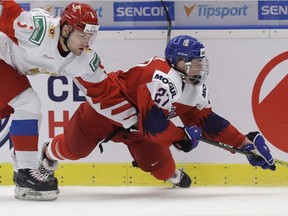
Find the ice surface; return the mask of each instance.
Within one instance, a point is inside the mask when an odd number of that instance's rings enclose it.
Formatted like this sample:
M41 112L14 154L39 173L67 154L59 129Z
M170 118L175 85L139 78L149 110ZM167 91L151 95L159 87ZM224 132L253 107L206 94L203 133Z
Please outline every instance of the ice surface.
M134 216L209 216L229 216L233 215L240 216L246 215L249 216L288 216L288 187L192 187L188 189L175 189L159 187L102 187L64 186L60 187L61 191L57 200L50 202L19 201L14 198L14 187L10 186L0 186L0 207L2 216L49 216Z

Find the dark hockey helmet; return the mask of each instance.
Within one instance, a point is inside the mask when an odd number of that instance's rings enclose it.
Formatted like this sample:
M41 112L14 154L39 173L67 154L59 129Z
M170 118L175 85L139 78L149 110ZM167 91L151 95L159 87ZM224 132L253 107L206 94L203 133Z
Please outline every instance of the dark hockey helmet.
M197 85L201 85L204 81L208 75L209 71L209 66L208 61L205 55L205 48L203 44L197 39L187 35L180 35L170 40L166 47L165 52L165 57L169 64L178 71L179 71L182 78L185 83ZM177 63L181 60L185 60L185 72L181 71L176 67Z
M98 19L96 11L90 5L83 3L74 2L66 6L61 16L61 25L62 25L67 22L70 25L75 29L76 29L83 32L88 33L96 34L99 29Z

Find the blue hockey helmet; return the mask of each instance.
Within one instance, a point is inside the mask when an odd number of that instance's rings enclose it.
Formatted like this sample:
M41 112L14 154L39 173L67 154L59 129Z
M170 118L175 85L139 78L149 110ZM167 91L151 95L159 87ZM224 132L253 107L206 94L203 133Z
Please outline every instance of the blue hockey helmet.
M197 39L187 35L180 35L170 40L166 47L165 52L165 57L169 64L178 71L181 72L181 76L185 75L183 80L187 83L198 85L202 84L206 78L209 72L208 67L208 61L205 55L205 48L203 44ZM186 67L185 72L180 70L177 67L177 63L182 60L184 60ZM194 65L197 65L198 71L197 73L191 73L191 69L192 69ZM193 62L197 60L199 62L195 64ZM201 67L198 66L201 65ZM195 66L194 69L195 72Z

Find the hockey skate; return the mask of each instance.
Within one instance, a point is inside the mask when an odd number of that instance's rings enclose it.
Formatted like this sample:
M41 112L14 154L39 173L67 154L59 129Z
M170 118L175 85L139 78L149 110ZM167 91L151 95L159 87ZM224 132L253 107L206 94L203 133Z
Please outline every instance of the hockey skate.
M43 172L47 173L51 179L55 178L56 179L54 176L54 172L58 167L58 161L55 161L48 159L45 153L45 151L47 147L49 144L49 142L45 142L42 147L40 159L40 168L42 171Z
M53 161L47 158L45 152L45 150L49 144L49 142L45 142L42 147L40 158L40 166L39 168L41 173L46 175L49 177L47 177L49 181L54 181L58 186L58 181L56 177L54 176L55 174L54 170L55 171L58 167L58 161ZM57 194L61 193L60 192L58 188L57 189Z
M39 164L40 162L39 169L20 169L14 172L13 180L16 186L15 191L15 198L22 200L46 201L51 201L57 199L57 195L59 192L58 185L58 181L56 177L54 177L54 172L57 168L58 163L50 160L46 157L45 153L45 149L48 144L49 143L45 143L42 149Z
M19 169L16 175L15 180L16 187L15 190L15 198L21 200L45 201L51 201L57 199L58 185L56 178L52 180L52 179L47 178L50 176L46 173L41 173L41 169Z
M174 175L166 180L167 181L173 184L173 188L179 187L180 188L188 188L190 187L192 182L190 177L182 170L178 169L176 169Z

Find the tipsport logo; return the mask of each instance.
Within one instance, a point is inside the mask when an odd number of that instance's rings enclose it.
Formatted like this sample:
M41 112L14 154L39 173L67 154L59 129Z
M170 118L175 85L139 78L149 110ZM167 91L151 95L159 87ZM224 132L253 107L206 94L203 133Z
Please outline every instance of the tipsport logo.
M10 125L10 118L5 118L7 119L1 119L0 122L0 148L6 144L8 141L11 149L12 146L12 143L10 139L9 129Z
M45 6L41 6L41 8L51 13L56 16L61 16L64 10L64 7L62 6L47 5ZM98 18L102 18L104 15L104 10L102 6L98 6L97 8L94 8L97 14Z
M201 17L205 17L207 19L214 18L212 17L217 17L223 19L226 17L234 17L247 16L248 14L248 8L250 8L246 5L244 5L237 7L235 6L231 7L225 6L221 7L217 6L217 7L210 5L204 4L206 5L200 5L194 4L191 6L184 5L184 10L186 14L187 18L188 17L193 13L191 12L197 13L197 16Z
M288 20L288 1L258 1L258 19L261 20Z

